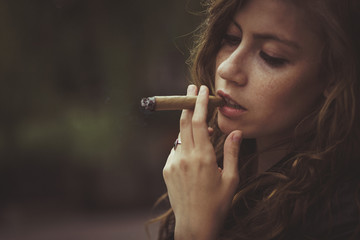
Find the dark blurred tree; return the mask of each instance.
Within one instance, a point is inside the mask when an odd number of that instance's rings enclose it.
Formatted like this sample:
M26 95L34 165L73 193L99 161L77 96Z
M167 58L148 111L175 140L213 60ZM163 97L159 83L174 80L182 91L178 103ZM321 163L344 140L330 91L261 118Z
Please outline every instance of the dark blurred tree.
M141 96L183 93L188 80L187 69L185 62L192 39L187 36L202 19L188 12L199 9L198 2L168 1L63 0L10 1L0 0L0 69L2 84L0 91L1 100L0 137L0 200L4 222L7 218L6 213L17 209L24 214L32 210L91 209L120 209L151 204L164 189L161 178L161 169L177 132L177 119L180 113L161 113L151 114L140 111L138 106Z

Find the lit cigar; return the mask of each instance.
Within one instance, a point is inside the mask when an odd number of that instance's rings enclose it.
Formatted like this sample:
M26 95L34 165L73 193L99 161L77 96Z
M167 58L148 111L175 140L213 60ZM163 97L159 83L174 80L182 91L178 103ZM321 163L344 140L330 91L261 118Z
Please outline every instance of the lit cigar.
M155 97L151 97L143 98L141 101L141 105L144 109L152 111L171 110L194 109L197 97L198 96L153 96ZM218 107L224 104L225 104L223 98L215 96L209 96L209 101L208 106L209 108Z

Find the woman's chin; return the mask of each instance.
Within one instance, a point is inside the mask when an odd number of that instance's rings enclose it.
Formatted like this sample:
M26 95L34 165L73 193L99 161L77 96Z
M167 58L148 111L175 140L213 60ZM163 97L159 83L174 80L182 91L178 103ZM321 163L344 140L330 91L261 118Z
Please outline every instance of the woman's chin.
M225 121L226 122L218 121L218 126L222 133L226 134L227 135L236 130L238 130L242 131L242 134L243 138L256 138L256 134L255 137L253 133L248 131L247 129L242 126L234 124L229 123Z
M235 130L239 130L244 131L238 126L232 126L232 125L220 122L218 122L219 129L220 129L222 133L226 134L226 135L231 133L231 132Z
M231 133L233 130L227 127L221 127L219 124L219 127L222 133L226 134L226 135Z

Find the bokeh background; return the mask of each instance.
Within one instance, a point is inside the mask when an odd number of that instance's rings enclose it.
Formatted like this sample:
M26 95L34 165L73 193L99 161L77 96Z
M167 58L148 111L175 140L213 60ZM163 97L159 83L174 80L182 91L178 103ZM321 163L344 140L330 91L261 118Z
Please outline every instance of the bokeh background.
M145 221L157 213L152 207L157 198L166 191L162 178L162 169L178 131L178 118L181 112L163 112L151 113L142 111L139 106L141 97L159 95L184 94L189 78L186 62L192 42L192 32L203 18L198 14L202 9L198 0L159 0L155 1L137 0L125 1L108 0L0 0L0 75L1 79L0 98L0 240L29 239L39 240L52 239L147 239L144 226ZM154 239L155 230L150 227L150 232Z

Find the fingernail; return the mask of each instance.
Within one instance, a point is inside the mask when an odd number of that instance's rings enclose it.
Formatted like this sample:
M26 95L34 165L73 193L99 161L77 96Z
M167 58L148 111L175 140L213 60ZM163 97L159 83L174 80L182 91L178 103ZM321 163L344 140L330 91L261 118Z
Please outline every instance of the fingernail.
M233 134L232 138L233 142L239 142L241 137L241 133L237 132Z
M200 92L201 94L205 94L206 92L206 86L202 85L200 88Z
M195 87L196 86L192 84L190 85L189 85L187 89L187 93L191 93L194 92Z

